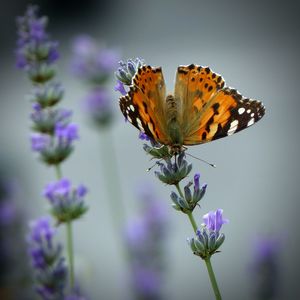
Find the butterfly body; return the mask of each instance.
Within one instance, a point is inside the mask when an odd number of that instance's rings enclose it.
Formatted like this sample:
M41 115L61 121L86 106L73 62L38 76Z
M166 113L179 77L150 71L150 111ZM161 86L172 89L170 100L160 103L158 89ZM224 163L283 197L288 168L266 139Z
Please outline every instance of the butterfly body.
M153 68L147 65L139 68L133 79L128 94L120 98L120 108L126 119L141 131L154 140L169 147L171 153L175 154L181 152L187 146L200 144L231 135L254 124L264 115L265 109L261 102L242 97L235 89L224 87L225 83L221 76L213 72L207 67L192 65L186 66L179 66L177 70L174 94L166 95L166 88L161 68Z

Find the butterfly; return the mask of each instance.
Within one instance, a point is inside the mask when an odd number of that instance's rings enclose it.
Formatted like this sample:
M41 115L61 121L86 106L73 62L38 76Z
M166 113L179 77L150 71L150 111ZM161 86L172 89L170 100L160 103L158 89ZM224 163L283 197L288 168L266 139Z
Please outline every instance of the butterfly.
M185 146L201 144L234 134L252 125L262 118L265 113L265 107L260 101L244 98L237 90L225 86L225 82L221 76L215 73L210 68L192 64L187 66L179 66L177 69L174 94L166 94L166 87L161 67L141 66L132 79L132 83L127 94L121 97L119 102L122 113L129 122L142 132L155 141L168 147L171 154L177 154L185 150Z

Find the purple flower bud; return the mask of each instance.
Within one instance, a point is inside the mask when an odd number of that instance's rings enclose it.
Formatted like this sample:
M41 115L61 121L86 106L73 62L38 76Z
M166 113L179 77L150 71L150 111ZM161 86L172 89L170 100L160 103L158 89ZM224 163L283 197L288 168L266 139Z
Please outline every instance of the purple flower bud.
M43 195L50 201L52 214L56 217L59 222L64 222L76 219L86 212L87 208L84 203L83 197L87 194L87 189L84 185L80 185L76 188L72 187L71 182L67 179L62 179L58 181L49 184L44 188Z
M61 143L65 143L69 144L74 140L79 139L78 132L78 125L72 123L65 126L58 123L55 129L55 134Z
M200 189L199 181L200 177L200 174L198 173L197 172L194 176L194 188L195 192Z
M147 141L151 140L150 139L146 134L140 131L139 134L139 139Z
M218 209L215 211L211 211L203 216L203 219L206 226L209 231L212 231L219 232L223 224L225 224L229 222L229 220L227 219L223 219L222 215L223 211L222 209Z
M50 243L56 231L55 230L50 224L50 219L47 217L42 217L37 220L30 223L30 227L31 231L29 237L29 242L31 242L42 243L44 239L45 240Z
M31 135L31 147L33 151L41 152L42 151L46 149L50 144L51 143L51 139L49 135L46 134L34 133L32 134Z
M85 196L87 192L87 188L85 186L81 185L79 185L77 189L77 196L79 197L83 197Z
M27 70L28 71L35 71L43 65L44 69L49 65L54 63L58 59L59 55L57 49L58 43L50 41L47 32L46 34L47 18L45 17L38 17L38 8L35 6L29 6L26 11L24 16L17 18L18 36L17 46L16 53L16 64L18 68ZM47 81L51 77L43 79L43 81ZM40 80L40 78L36 77Z
M64 258L61 257L62 248L60 244L55 244L54 238L56 231L50 224L50 217L42 217L30 223L30 232L27 239L28 243L28 252L30 256L35 273L34 280L35 278L36 291L45 299L63 299L63 291L65 287L66 281L67 270L64 262Z
M114 88L115 91L119 91L124 97L127 93L125 89L124 84L119 80L117 80L117 83L115 87Z

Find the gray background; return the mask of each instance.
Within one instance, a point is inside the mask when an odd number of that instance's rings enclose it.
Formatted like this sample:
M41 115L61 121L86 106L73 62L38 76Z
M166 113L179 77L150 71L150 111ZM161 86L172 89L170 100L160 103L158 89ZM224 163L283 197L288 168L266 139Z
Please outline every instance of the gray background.
M61 42L62 58L59 63L59 75L66 89L63 106L74 109L74 120L80 124L80 140L77 144L75 154L63 165L63 173L77 183L84 182L90 189L88 200L90 209L87 215L75 225L75 237L77 266L84 288L93 299L123 299L127 297L125 286L125 267L108 212L107 195L102 176L100 150L102 139L101 134L89 126L81 109L80 101L87 91L70 75L68 66L72 38L79 33L87 33L121 50L123 58L142 57L151 65L162 66L168 90L173 91L175 71L178 65L192 63L209 66L225 78L227 85L237 88L243 95L262 100L266 107L266 115L258 124L236 135L200 146L191 147L190 153L217 164L217 168L213 169L193 159L194 172L200 171L204 182L208 183L207 196L203 199L201 211L197 210L195 214L199 224L201 215L212 209L223 208L225 216L231 220L224 228L227 240L222 247L222 253L213 257L212 261L224 299L253 299L253 279L250 266L253 259L253 246L255 238L262 235L274 235L280 239L280 254L278 262L281 271L278 299L299 299L299 207L299 82L299 2L293 1L116 1L82 1L78 4L67 1L34 1L42 6L42 13L50 15L50 28L52 36ZM46 213L47 205L40 195L43 186L54 178L54 171L39 164L30 150L28 141L30 104L24 96L31 89L23 74L15 69L13 53L15 34L14 16L22 14L27 1L1 1L0 20L1 48L0 63L0 89L1 113L0 120L1 160L9 175L17 178L23 192L21 203L30 219ZM185 242L186 237L193 235L188 219L170 208L170 224L168 240L168 274L165 286L166 299L214 299L204 264L192 255ZM141 181L151 182L160 198L169 205L170 187L164 186L151 174L144 171L151 165L141 148L142 144L137 138L137 131L128 124L124 125L123 118L118 110L118 95L112 91L112 97L116 107L116 121L113 129L112 138L117 149L117 160L122 181L121 187L127 215L135 215L136 203L135 190Z

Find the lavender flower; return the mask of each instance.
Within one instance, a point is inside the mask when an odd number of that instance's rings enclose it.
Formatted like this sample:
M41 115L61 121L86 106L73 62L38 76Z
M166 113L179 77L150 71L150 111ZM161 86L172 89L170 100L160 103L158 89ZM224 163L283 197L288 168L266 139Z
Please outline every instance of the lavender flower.
M199 204L200 200L204 197L206 191L207 185L208 184L204 184L201 188L199 182L200 174L198 173L194 175L194 189L193 193L191 192L190 187L193 183L189 182L184 188L184 197L175 193L176 192L172 192L170 196L173 203L172 205L175 210L181 211L188 214L188 213L192 213L195 207Z
M70 110L60 108L56 109L46 109L48 108L43 109L41 105L39 103L35 103L32 105L33 111L30 117L34 124L33 126L33 130L42 133L46 133L53 136L55 128L60 127L69 127L67 126L70 121L70 117L72 116L72 111Z
M131 85L132 81L133 78L136 72L140 67L145 65L145 61L144 60L139 58L134 58L136 59L131 59L127 60L127 62L120 61L119 63L119 67L115 75L119 82L123 83L123 84L128 86ZM119 84L118 82L116 88L116 89Z
M89 36L84 35L76 38L73 44L73 56L71 66L74 75L90 85L91 89L84 100L84 106L87 112L90 116L92 120L97 126L102 127L109 125L113 118L113 109L111 96L108 89L108 82L112 74L112 72L115 68L119 59L119 55L118 51L100 46L94 39Z
M64 93L64 90L61 84L57 82L52 82L52 81L42 86L35 86L29 98L34 103L39 104L42 108L49 107L56 105L62 98Z
M37 83L42 83L47 81L54 76L54 69L50 66L58 59L59 55L57 49L58 43L50 40L48 35L45 30L47 25L47 17L37 17L38 10L37 6L29 6L24 16L17 18L18 32L17 48L16 51L17 67L26 71L27 71L31 80Z
M33 151L41 152L41 153L47 149L47 147L49 147L51 143L51 137L48 135L47 134L33 133L31 136L31 147Z
M112 105L111 96L107 89L103 87L98 87L93 89L92 89L86 97L84 103L85 109L95 123L100 126L107 125L112 121L113 117L113 109Z
M150 141L150 138L144 133L140 131L139 135L139 139L147 141Z
M230 221L227 219L223 219L222 213L223 215L223 211L222 209L218 209L215 211L211 211L202 217L206 226L209 231L219 232L223 224L226 224Z
M253 259L252 269L253 281L255 285L255 291L256 299L269 300L277 298L280 287L280 256L281 246L278 238L267 236L265 237L259 237L254 244Z
M127 94L127 92L125 88L123 83L119 80L117 80L117 83L115 87L114 88L115 91L119 91L123 96Z
M78 126L72 123L66 125L57 123L55 129L53 137L47 134L35 133L31 135L31 140L32 150L38 152L42 161L49 165L57 165L64 161L72 153L73 149L73 141L79 138L78 133Z
M113 71L117 65L119 57L118 51L99 46L95 40L88 36L80 36L75 39L73 46L73 57L71 65L72 70L74 74L80 78L97 85L100 85L107 81Z
M136 299L161 299L164 275L165 255L165 243L167 224L167 216L165 208L160 201L155 198L151 189L147 186L143 186L140 192L141 209L142 211L139 217L132 220L127 224L126 231L126 242L130 256L132 287Z
M54 238L56 231L50 224L50 219L46 217L42 217L30 223L30 233L28 237L28 247L33 267L35 271L35 277L36 291L43 299L48 300L61 299L63 298L64 290L66 283L67 270L65 264L64 259L61 254L62 253L62 249L61 245L54 242Z
M170 158L166 158L166 164L158 162L157 163L160 167L160 171L156 171L155 174L158 178L160 180L164 183L171 185L176 185L189 174L192 168L192 165L188 163L185 159L185 156L184 152L183 152L178 155L178 160L173 163L172 162Z
M51 205L51 212L60 224L62 222L67 222L79 218L87 211L87 207L84 202L84 197L87 192L86 186L80 185L76 188L72 187L71 182L67 179L62 179L58 181L48 184L45 188L43 194L47 198Z
M221 235L219 232L223 224L230 222L226 219L223 219L222 214L223 210L219 208L216 212L211 211L207 214L202 217L205 223L205 226L197 230L196 234L197 238L188 239L188 242L194 254L204 259L209 259L213 254L217 253L219 248L225 240L225 236L222 232Z

